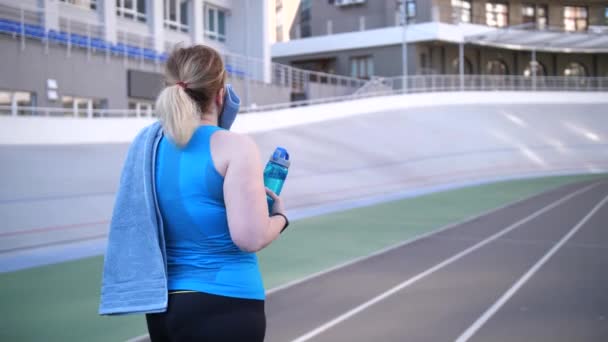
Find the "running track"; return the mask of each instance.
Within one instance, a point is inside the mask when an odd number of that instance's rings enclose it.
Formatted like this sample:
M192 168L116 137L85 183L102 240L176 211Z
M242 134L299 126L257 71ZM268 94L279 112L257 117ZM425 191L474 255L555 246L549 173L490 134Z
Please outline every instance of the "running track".
M608 180L568 185L510 205L363 259L269 293L266 306L268 328L266 341L488 341L608 341L608 220Z

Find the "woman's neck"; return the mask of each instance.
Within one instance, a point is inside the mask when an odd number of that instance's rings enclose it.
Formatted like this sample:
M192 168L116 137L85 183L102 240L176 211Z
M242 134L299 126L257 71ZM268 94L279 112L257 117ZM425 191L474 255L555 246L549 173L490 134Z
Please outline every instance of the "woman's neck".
M217 116L208 114L210 115L204 115L201 117L200 124L203 125L210 125L217 126L218 124L218 120Z

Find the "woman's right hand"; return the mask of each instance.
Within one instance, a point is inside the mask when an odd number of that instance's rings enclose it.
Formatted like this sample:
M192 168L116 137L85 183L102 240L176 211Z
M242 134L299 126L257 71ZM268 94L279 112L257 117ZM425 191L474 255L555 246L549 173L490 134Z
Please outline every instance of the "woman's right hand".
M273 191L266 187L265 190L266 190L266 194L272 198L273 200L273 205L271 209L270 207L270 215L278 214L282 214L285 215L285 213L282 201L280 197L273 192Z

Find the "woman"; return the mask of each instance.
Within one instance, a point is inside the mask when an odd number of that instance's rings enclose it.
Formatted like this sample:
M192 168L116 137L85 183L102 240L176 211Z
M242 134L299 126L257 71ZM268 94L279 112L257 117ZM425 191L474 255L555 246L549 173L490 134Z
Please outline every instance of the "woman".
M158 202L164 226L167 257L169 300L167 312L158 314L147 314L146 319L152 341L263 341L265 333L264 290L255 253L270 244L288 223L281 200L269 190L264 188L261 159L255 142L249 137L233 133L218 127L218 122L224 99L225 68L219 54L211 48L200 45L177 49L168 59L166 67L166 88L160 93L156 104L164 134L159 144L156 157L156 187ZM269 217L266 199L266 193L275 200Z

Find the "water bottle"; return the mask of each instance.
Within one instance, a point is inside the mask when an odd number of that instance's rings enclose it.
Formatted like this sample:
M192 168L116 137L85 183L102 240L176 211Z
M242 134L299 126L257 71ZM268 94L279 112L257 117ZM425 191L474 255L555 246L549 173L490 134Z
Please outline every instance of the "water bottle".
M283 186L288 173L288 169L290 165L289 155L286 149L281 147L277 147L266 165L264 172L264 185L275 193L275 194L280 195ZM270 211L275 201L271 197L267 195L267 200L269 211Z

